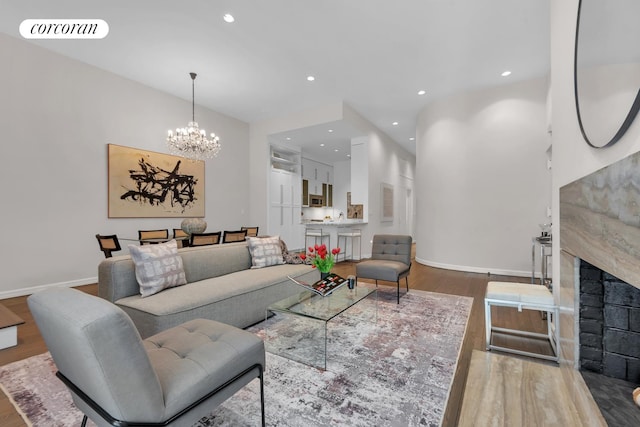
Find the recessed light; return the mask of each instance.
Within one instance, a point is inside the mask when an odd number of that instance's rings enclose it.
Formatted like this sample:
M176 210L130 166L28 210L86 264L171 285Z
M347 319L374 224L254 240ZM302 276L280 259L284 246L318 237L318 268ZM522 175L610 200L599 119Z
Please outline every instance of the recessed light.
M321 143L320 146L323 147L326 145L323 143Z
M420 90L419 92L418 90L418 95L425 95L426 93L426 91L424 90Z
M334 149L334 152L339 152L339 149Z
M286 137L286 140L291 140L291 137Z
M308 77L307 75L307 80L310 81L314 81L315 79L315 77L310 75Z
M399 124L397 121L395 122L392 123L393 126L397 126Z
M331 133L333 132L333 129L329 129L328 132Z
M501 76L505 77L510 75L511 73L511 71L507 71L509 70L505 71L502 74L501 72Z
M414 141L415 139L416 138L412 137L408 139L411 141Z
M232 23L236 20L235 19L231 14L228 13L223 16L224 21L228 23Z
M346 156L350 158L352 156L350 154L346 154L348 155Z

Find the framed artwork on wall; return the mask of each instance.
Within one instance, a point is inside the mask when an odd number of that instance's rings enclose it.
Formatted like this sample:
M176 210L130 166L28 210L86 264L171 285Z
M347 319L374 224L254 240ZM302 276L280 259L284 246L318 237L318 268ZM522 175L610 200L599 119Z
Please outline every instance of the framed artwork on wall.
M112 144L108 144L108 218L197 217L205 217L205 162L191 160L176 156Z
M381 222L392 222L394 215L394 188L391 184L381 183Z

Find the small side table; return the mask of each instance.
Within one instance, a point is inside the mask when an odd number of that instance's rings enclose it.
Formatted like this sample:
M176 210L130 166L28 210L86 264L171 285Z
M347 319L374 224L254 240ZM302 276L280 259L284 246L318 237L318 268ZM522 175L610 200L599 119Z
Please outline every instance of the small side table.
M25 323L25 321L3 305L0 303L0 349L3 349L17 345L17 326Z
M536 284L536 247L539 247L540 261L540 284L550 288L552 282L549 273L548 263L552 255L552 241L551 236L540 236L532 238L532 247L531 251L532 257L532 270L531 283Z

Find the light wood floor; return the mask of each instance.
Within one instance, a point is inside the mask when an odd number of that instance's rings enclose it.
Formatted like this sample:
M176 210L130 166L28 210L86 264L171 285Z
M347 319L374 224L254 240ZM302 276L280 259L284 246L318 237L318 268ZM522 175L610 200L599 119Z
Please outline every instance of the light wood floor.
M448 405L442 426L455 426L458 422L472 350L485 350L484 333L484 309L483 300L487 284L489 280L502 281L529 282L527 278L523 278L461 272L432 268L413 262L409 280L409 289L418 289L427 291L473 297L474 301L468 327ZM4 299L0 302L25 320L25 324L18 328L18 346L0 351L0 366L5 364L45 352L46 348L26 304L26 297ZM530 329L533 324L535 330L545 331L545 324L538 312L526 311L519 313L510 309L500 308L494 315L494 323L499 326L522 327L526 324ZM0 425L6 427L25 426L22 420L6 397L0 391ZM344 277L350 274L355 274L355 263L341 262L334 267L333 272ZM78 288L91 294L97 294L97 285L89 285ZM519 343L523 350L539 351L535 344Z

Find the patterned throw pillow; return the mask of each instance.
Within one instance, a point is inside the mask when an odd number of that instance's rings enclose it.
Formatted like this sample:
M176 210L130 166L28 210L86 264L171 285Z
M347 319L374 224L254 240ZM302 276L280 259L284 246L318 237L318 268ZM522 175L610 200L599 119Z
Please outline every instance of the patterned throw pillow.
M177 250L177 244L174 239L168 242L160 244L137 246L133 245L129 245L130 254L135 266L135 270L136 278L140 286L140 292L142 297L147 297L168 288L183 285L187 283L183 265L182 259Z
M284 260L286 264L302 264L306 262L301 258L300 258L299 254L293 254L288 252L288 249L286 243L282 240L280 240L280 243L283 256Z
M261 268L274 265L284 264L284 261L279 236L274 236L270 237L247 237L248 246L252 259L252 268Z

